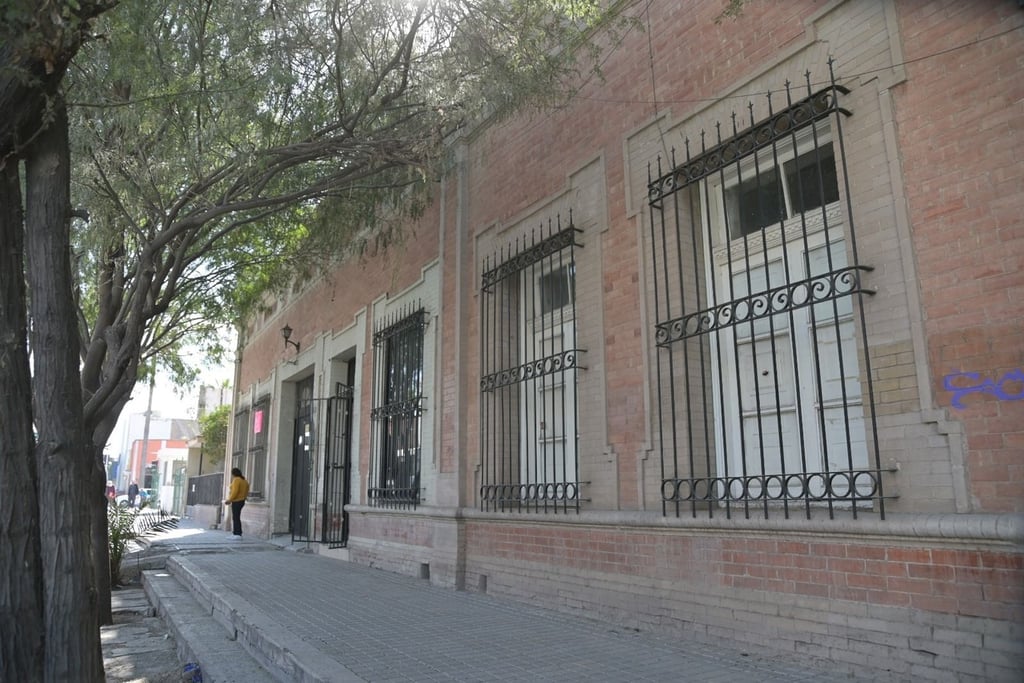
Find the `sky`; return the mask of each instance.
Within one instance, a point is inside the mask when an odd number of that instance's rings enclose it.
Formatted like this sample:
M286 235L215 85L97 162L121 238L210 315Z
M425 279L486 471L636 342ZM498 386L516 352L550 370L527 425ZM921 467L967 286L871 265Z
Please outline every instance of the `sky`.
M153 415L165 418L196 419L197 414L199 391L202 386L220 386L225 380L230 385L233 381L234 370L233 357L227 358L223 364L216 366L207 365L202 355L197 352L187 356L187 360L200 368L197 381L192 387L177 388L166 371L158 370L153 391ZM146 382L136 384L132 393L132 398L125 406L105 448L105 452L109 458L117 458L123 443L125 430L130 416L136 414L144 414L148 406L150 385ZM226 348L233 348L233 333L231 333Z

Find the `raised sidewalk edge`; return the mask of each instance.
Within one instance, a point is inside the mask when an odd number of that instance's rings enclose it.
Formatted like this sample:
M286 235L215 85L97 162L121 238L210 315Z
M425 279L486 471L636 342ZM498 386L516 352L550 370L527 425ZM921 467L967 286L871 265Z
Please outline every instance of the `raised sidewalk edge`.
M149 599L175 638L179 660L186 662L193 662L199 664L205 683L272 683L280 679L273 676L236 641L231 639L222 626L214 620L209 612L204 610L184 586L165 571L143 571L143 585Z
M214 622L220 625L223 634L236 642L278 680L306 683L361 683L365 681L335 659L314 648L271 620L247 600L232 590L229 585L198 572L186 556L175 556L168 559L167 572L190 592L195 601Z

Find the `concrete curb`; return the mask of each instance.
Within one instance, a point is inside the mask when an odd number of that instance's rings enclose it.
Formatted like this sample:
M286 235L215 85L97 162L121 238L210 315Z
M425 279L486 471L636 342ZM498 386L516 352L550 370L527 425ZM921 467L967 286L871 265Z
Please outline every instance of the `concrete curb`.
M199 664L205 683L271 683L277 679L245 651L242 645L228 637L220 624L213 620L212 615L202 607L174 577L163 571L148 571L143 573L143 584L147 595L175 639L179 658L184 662L194 662Z
M278 680L300 683L360 683L365 681L335 659L314 648L274 622L248 601L222 582L215 581L198 572L186 556L175 556L168 560L167 571L190 592L197 603L223 630L223 635L236 642Z

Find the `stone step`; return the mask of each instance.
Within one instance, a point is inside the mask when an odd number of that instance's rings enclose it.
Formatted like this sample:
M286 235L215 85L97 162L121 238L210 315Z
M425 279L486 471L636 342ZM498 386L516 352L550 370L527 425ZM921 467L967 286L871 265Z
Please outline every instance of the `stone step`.
M209 607L204 607L186 587L167 571L153 570L142 572L142 582L149 600L174 637L180 661L199 664L204 683L270 683L280 680L290 680L273 675L255 658L246 649L220 621L215 619Z
M113 622L101 627L100 637L103 654L105 679L111 683L146 680L151 681L180 681L183 667L177 656L175 641L171 638L166 625L156 614L142 587L126 586L113 589L111 597Z
M308 683L360 683L365 680L357 676L332 657L285 628L233 590L229 584L195 570L187 554L169 558L167 570L181 585L187 587L195 601L237 642L253 657L280 681ZM244 552L240 547L236 552Z

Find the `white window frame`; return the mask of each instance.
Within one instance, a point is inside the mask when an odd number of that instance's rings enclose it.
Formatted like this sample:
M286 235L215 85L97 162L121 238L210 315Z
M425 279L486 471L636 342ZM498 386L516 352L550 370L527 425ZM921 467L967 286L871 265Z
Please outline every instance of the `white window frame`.
M700 194L705 266L705 284L709 296L714 290L718 304L735 297L729 281L736 275L777 263L790 263L785 283L807 278L806 255L826 247L825 220L832 255L845 254L845 221L841 199L802 213L793 213L792 192L785 174L786 165L804 154L834 143L828 124L815 124L797 132L789 145L763 148L718 174L705 179L706 186ZM716 465L722 477L727 470L730 477L772 475L778 472L750 469L750 453L755 451L747 444L747 457L739 446L744 417L758 416L744 411L739 394L734 348L738 343L755 343L772 338L772 330L738 335L736 326L723 331L723 337L713 336L711 352L726 360L722 365L712 364L716 441L727 440L716 449ZM801 370L800 385L790 388L795 392L813 392L814 400L797 403L793 410L802 409L804 451L808 456L799 469L785 468L789 472L819 472L825 470L825 440L818 412L841 408L850 411L858 432L852 439L856 445L854 468L867 467L869 462L863 425L863 402L859 381L846 398L819 403L817 380ZM774 167L781 178L786 217L778 222L726 240L731 227L726 221L726 191L755 175L755 168L762 174ZM775 330L775 336L784 340L793 355L792 363L808 367L815 342L815 331L832 330L836 319L843 326L855 325L851 301L841 300L839 317L815 315L813 326L811 309L832 305L826 302L792 311L792 329L786 314L786 332ZM828 462L829 472L848 469L846 462ZM782 412L782 406L772 406L760 414ZM842 343L858 342L854 330ZM733 490L730 498L743 499L742 491ZM754 328L769 326L767 317ZM857 362L857 353L844 356ZM837 183L841 188L841 178L836 168ZM848 265L833 262L832 268ZM784 282L771 282L773 288ZM833 160L838 152L833 145ZM723 272L729 267L729 278Z

